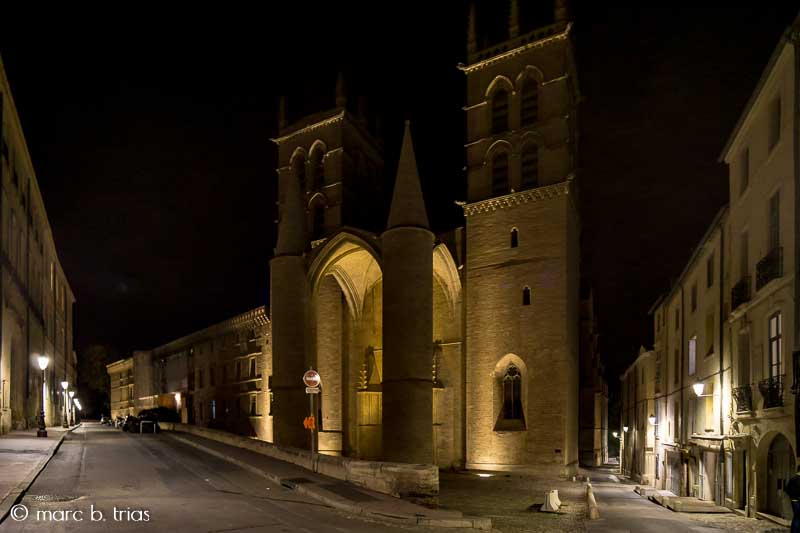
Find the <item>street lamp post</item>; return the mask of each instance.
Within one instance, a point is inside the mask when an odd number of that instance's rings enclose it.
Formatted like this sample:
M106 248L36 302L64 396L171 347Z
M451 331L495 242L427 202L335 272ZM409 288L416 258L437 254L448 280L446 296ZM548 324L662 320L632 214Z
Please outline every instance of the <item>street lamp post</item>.
M45 399L46 395L45 388L45 371L49 363L49 357L42 355L38 355L38 364L42 372L42 388L41 407L39 419L39 425L37 433L37 437L47 437L47 434L45 420Z
M75 425L74 418L74 404L73 400L75 393L74 389L69 391L70 405L70 423L69 421L70 426Z
M624 473L623 468L624 452L625 436L627 433L629 428L627 425L623 427L623 432L620 438L620 457L619 461L620 467L620 472L621 476Z
M69 427L68 423L67 412L67 391L69 384L67 381L62 381L61 384L63 391L64 404L63 415L63 420L62 427L67 428Z

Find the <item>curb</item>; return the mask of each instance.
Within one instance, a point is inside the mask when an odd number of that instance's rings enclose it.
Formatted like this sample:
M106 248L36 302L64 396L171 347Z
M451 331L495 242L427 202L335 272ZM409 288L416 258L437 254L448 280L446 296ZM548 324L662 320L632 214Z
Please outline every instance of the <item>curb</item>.
M47 456L43 457L34 469L30 472L26 478L7 494L0 504L0 525L4 522L14 505L21 501L27 491L55 454L56 454L67 434L81 427L82 423L80 423L62 434L58 441L50 450Z
M203 445L170 432L164 431L162 434L208 454L227 461L277 484L291 489L300 494L305 495L327 505L332 508L352 514L363 516L376 520L398 524L448 528L469 528L483 530L492 530L492 524L491 519L478 517L447 518L429 518L422 516L398 515L391 515L369 511L358 505L342 499L331 497L327 494L319 492L312 486L287 482L279 476L263 470L243 461L231 457Z
M589 520L595 520L600 518L599 507L596 501L593 491L592 485L589 483L587 483L587 489L586 493L587 497L587 501Z

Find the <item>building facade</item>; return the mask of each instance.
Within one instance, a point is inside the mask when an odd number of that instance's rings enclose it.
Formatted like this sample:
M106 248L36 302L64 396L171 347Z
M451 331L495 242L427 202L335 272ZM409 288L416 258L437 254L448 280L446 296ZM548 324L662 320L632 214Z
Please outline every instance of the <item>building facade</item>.
M109 376L110 390L110 416L113 421L119 417L123 418L128 415L136 415L135 402L135 385L133 368L134 368L133 358L131 357L107 365L107 372Z
M135 414L144 409L163 407L174 410L183 423L224 430L269 441L273 441L269 381L271 374L270 321L263 306L169 342L151 350L137 351L130 357L108 365L111 385L111 417Z
M73 346L73 327L75 299L59 260L43 201L4 67L0 59L0 211L0 375L0 435L10 430L35 427L43 402L47 425L62 424L65 400L59 382L66 381L73 385L76 381L77 358ZM49 364L43 376L37 362L37 355L49 356Z
M601 466L608 463L609 458L608 441L608 386L604 376L604 366L599 351L599 336L593 291L585 286L580 303L580 386L579 411L579 442L580 464L587 466Z
M800 125L797 121L799 88L797 52L799 23L797 19L782 37L719 159L729 167L729 206L720 211L675 285L652 308L655 343L647 364L641 355L632 368L653 368L640 378L653 380L644 393L638 392L634 369L623 376L623 425L642 425L643 413L635 408L636 402L650 402L655 424L647 422L647 440L627 432L624 469L645 483L683 495L695 496L743 511L749 516L768 515L791 520L791 504L781 489L795 472L797 449L794 407L798 367L790 355L796 347L798 288L795 275L798 250L798 192L795 187L800 177ZM644 459L653 463L637 466L635 454L647 454L650 447L654 451Z
M730 406L731 428L730 467L726 497L728 506L746 510L752 515L759 511L791 519L791 505L779 488L794 474L797 452L793 387L792 373L797 371L797 361L792 361L792 349L797 350L797 305L798 289L796 275L798 216L797 206L798 160L798 76L797 53L799 24L797 20L780 40L721 157L729 169L730 219L730 270L732 274L731 311L728 321L732 367L731 384L734 401Z
M512 1L506 39L478 48L479 21L472 10L468 40L468 64L459 66L467 78L467 201L462 204L467 226L436 237L430 230L408 123L406 127L387 223L376 228L356 216L383 165L381 145L363 116L350 114L339 82L335 109L288 123L284 104L277 143L280 216L277 247L270 265L273 350L274 439L277 444L308 447L308 437L302 426L308 404L299 378L310 365L322 374L319 447L322 452L364 458L487 469L535 469L564 475L578 466L579 263L579 223L575 194L577 84L566 12L557 5L544 26L521 32L525 13Z
M362 107L351 113L342 76L338 77L334 108L290 121L285 97L281 99L278 134L273 140L278 149L278 239L271 262L270 316L264 309L133 356L136 408L163 404L179 411L183 421L250 434L282 446L309 448L311 438L303 423L311 408L301 378L311 366L321 374L321 392L315 400L319 452L367 459L487 469L525 470L568 476L578 468L578 425L580 339L579 224L575 186L578 88L571 41L571 25L560 2L534 30L517 2L511 2L508 33L501 41L478 48L478 19L472 10L468 40L468 64L460 65L467 81L467 199L462 204L466 225L437 235L431 231L409 122L405 129L388 213L376 207L384 172L383 143ZM587 396L590 402L589 453L594 463L606 460L607 390L602 379L593 311L586 317ZM242 403L236 404L222 392L237 394Z

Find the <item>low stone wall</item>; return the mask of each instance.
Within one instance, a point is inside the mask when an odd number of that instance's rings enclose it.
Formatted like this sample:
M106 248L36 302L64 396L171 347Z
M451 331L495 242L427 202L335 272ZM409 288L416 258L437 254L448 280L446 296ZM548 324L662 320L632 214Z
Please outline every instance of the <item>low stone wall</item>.
M429 498L439 496L439 471L436 465L396 463L358 460L345 457L318 454L313 462L309 451L290 447L280 447L267 442L222 431L185 424L160 422L161 430L183 432L252 451L283 461L338 479L343 480L368 489L398 497Z

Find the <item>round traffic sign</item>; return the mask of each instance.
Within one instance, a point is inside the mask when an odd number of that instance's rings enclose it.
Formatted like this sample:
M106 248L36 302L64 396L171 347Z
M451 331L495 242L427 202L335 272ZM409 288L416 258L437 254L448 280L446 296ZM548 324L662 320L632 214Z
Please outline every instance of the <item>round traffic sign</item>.
M303 381L306 387L319 387L321 380L320 376L318 372L312 369L310 369L304 373L303 377Z

